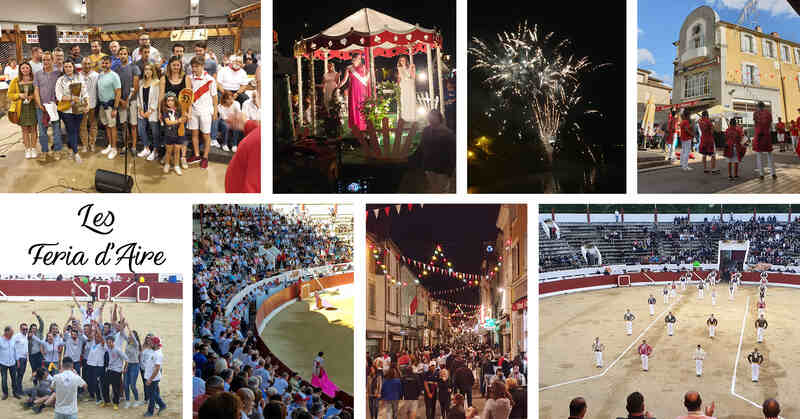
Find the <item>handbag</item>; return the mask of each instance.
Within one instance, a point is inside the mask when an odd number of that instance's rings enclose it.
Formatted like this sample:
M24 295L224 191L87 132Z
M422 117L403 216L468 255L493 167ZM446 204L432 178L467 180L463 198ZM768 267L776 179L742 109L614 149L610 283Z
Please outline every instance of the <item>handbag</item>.
M9 121L14 124L19 124L19 120L21 104L21 101L13 101L10 106L7 115Z

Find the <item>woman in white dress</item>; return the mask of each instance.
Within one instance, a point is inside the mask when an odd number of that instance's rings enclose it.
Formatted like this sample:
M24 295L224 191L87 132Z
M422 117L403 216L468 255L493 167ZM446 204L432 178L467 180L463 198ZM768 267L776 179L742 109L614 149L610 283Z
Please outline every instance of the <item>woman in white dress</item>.
M400 90L399 107L400 118L408 122L412 122L416 120L416 114L415 67L413 63L409 65L408 57L402 55L398 61L398 76L397 78Z
M323 76L324 107L327 109L340 80L340 75L336 70L333 62L329 62L328 64L326 73Z

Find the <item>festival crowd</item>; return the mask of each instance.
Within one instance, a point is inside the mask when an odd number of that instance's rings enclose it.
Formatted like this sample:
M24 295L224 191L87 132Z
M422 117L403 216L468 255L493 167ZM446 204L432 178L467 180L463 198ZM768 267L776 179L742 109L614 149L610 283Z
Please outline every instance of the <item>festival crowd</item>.
M484 418L503 419L527 417L526 391L527 387L527 360L521 355L512 358L507 354L497 353L488 345L440 345L412 350L386 351L367 355L367 391L369 418L377 419L382 411L387 419L415 419L418 411L424 405L427 419L451 419ZM473 403L473 391L476 387L485 400L481 412Z
M254 300L259 303L268 296L307 277L300 275L265 281L238 294L263 279L296 270L352 262L352 244L333 236L331 222L312 219L297 207L282 212L267 206L205 205L195 209L195 218L201 231L194 236L194 342L193 413L195 418L254 419L335 419L352 418L352 410L315 387L284 365L259 343L253 332L255 325L250 324L249 304ZM228 310L229 305L236 295L238 301Z
M162 379L162 366L165 361L160 338L153 333L148 333L142 341L139 333L131 327L121 308L115 304L104 320L105 301L96 310L94 294L83 308L73 293L74 306L62 327L54 321L45 329L45 320L34 311L32 315L35 320L30 323L20 323L16 332L13 326L5 326L0 341L0 375L2 382L2 400L8 400L10 395L17 399L23 407L37 413L54 405L55 417L78 418L78 401L93 402L98 406L118 410L147 406L144 416L160 415L167 407L161 398L159 385ZM140 397L138 382L141 377L143 392ZM24 374L30 370L27 380Z
M174 43L170 51L160 51L151 45L149 33L142 33L138 39L138 47L132 50L116 41L109 42L105 53L101 41L91 40L91 54L82 57L80 45L74 44L65 50L59 47L47 52L33 46L30 56L19 63L13 58L2 71L8 81L9 119L21 127L26 159L37 159L41 162L69 157L81 164L81 154L99 152L111 159L124 152L147 161L159 161L166 175L172 170L179 175L193 163L206 169L211 146L235 153L244 135L246 121L260 121L260 98L256 84L258 55L251 50L226 54L220 60L204 41L193 43L193 55L185 54L189 45ZM95 149L99 126L106 137L107 148ZM184 109L180 102L184 88L191 103ZM47 131L51 131L52 143Z

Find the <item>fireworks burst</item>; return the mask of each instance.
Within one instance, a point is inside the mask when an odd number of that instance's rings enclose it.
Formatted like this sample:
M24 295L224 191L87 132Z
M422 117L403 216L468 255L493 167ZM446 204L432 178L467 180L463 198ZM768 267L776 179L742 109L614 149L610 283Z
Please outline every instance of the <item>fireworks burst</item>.
M483 83L494 91L498 100L496 105L490 107L486 115L500 123L501 134L512 129L507 117L521 110L524 128L536 130L547 149L551 150L564 118L573 107L583 100L579 92L581 85L579 78L582 73L592 69L588 57L579 58L565 53L569 40L555 41L553 32L541 37L537 25L532 28L525 22L518 25L516 31L498 33L498 42L489 43L473 37L474 46L468 50L476 59L472 69L484 71L487 75ZM517 130L517 138L523 140L523 131Z

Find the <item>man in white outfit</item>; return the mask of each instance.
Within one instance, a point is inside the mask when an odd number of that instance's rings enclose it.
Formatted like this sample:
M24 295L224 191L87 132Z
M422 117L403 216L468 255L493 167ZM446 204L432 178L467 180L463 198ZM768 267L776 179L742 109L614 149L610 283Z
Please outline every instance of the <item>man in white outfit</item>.
M651 293L650 296L648 300L649 310L650 315L653 316L654 314L654 305L656 304L656 300L654 296Z
M663 294L664 304L669 304L669 290L668 285L665 285L663 290Z
M642 368L645 372L649 370L648 365L649 357L652 353L652 347L646 343L646 340L643 340L641 345L638 348L638 352L640 355L642 363Z
M733 279L731 279L731 281L729 285L729 300L733 300L734 299L735 291L735 283Z
M672 312L670 311L666 317L665 318L665 324L666 322L668 336L673 336L674 334L674 328L676 320L676 318Z
M757 330L757 341L758 343L762 343L764 338L764 330L768 327L768 323L767 321L762 314L755 322L755 326Z
M704 297L704 281L700 280L702 281L699 281L697 286L698 288L698 297L699 299L703 299Z
M706 353L701 347L702 346L698 344L693 356L695 361L696 367L696 376L699 377L702 375L703 361L705 357Z
M592 347L595 357L596 368L603 368L603 356L604 344L599 342L599 337L596 337Z
M716 291L716 287L713 287L711 291L711 298L712 306L716 305L716 295L717 297Z
M715 332L718 322L717 320L712 313L707 321L707 325L709 329L709 337L713 339L715 336Z
M685 275L681 275L680 279L681 283L681 290L686 290L687 279Z
M636 319L634 314L630 312L630 309L626 309L626 314L625 312L624 317L626 328L626 333L628 336L632 335L632 321Z
M747 355L747 359L751 366L751 374L753 382L758 382L759 378L760 369L760 365L764 359L762 354L758 352L758 348L754 348L753 352Z

